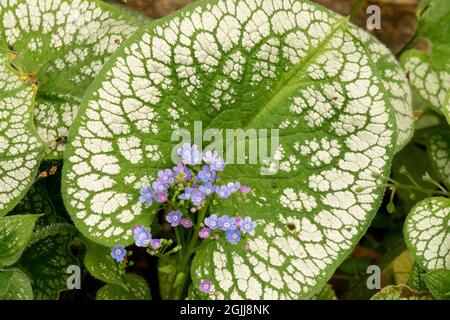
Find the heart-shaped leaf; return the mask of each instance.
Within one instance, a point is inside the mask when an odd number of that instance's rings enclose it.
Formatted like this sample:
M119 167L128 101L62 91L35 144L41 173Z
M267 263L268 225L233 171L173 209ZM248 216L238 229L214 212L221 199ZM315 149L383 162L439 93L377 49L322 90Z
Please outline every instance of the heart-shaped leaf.
M20 77L16 73L9 65L8 57L0 53L0 167L0 217L4 215L14 207L26 193L28 189L32 184L36 174L40 160L44 156L45 148L33 126L33 119L32 115L33 109L34 87L28 84Z
M432 270L442 268L450 269L450 199L441 197L428 198L418 203L410 212L405 222L404 231L405 240L411 252L412 252L420 266L428 270Z
M18 269L10 269L5 272L10 273L9 281L7 290L5 295L0 297L1 299L8 300L33 300L33 293L30 280L25 273ZM6 271L0 271L2 273Z
M0 267L8 266L13 264L19 259L31 236L36 221L39 217L39 215L13 215L15 216L0 217Z
M439 176L441 180L446 186L450 187L450 132L442 130L433 130L429 135L427 141L427 151L431 162L436 172Z
M418 292L404 285L400 285L394 286L395 285L390 285L385 287L371 298L371 300L433 300L433 297L427 292Z
M103 287L97 292L96 299L99 300L151 300L151 295L150 290L147 283L143 277L133 274L128 274L125 276L126 288L125 287L113 284L108 284Z
M450 7L447 0L424 0L418 8L418 25L414 43L424 39L428 41L431 47L431 56L415 49L409 50L404 53L401 58L402 65L408 73L410 82L414 91L428 103L430 107L441 113L446 113L446 108L445 99L450 90L450 45L448 41L448 33L450 26Z
M344 19L308 2L298 1L264 0L260 1L199 1L167 19L153 22L148 29L138 32L113 55L85 96L79 115L72 129L63 172L63 193L66 206L76 225L86 237L107 246L132 243L131 228L136 223L149 225L155 208L144 209L139 200L139 189L146 185L158 169L172 166L171 154L179 141L169 141L174 129L185 128L192 133L198 119L205 129L239 128L243 130L279 129L279 145L272 153L279 166L261 160L256 164L229 164L221 176L223 181L238 180L254 188L242 214L250 214L259 222L255 235L245 243L232 246L222 240L210 244L198 251L194 262L193 279L197 288L202 278L209 278L217 291L229 298L309 298L320 289L366 230L381 200L383 179L387 174L396 143L395 116L383 81L378 77L376 60L371 58L365 43Z

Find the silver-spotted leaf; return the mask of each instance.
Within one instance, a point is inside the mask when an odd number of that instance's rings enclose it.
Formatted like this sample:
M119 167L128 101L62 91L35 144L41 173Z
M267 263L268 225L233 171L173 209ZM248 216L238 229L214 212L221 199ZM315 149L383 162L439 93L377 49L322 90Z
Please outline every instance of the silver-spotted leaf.
M116 9L100 1L90 0L52 0L48 1L34 0L3 0L0 15L2 26L0 37L0 49L9 50L15 54L12 64L22 73L37 84L36 108L34 113L37 130L51 151L48 156L61 158L67 138L68 130L76 115L81 98L85 90L92 81L112 52L116 50L124 39L128 38L136 29L133 20Z
M6 296L10 281L11 278L13 274L13 271L11 270L0 270L0 299L1 299L5 296Z
M9 58L0 49L0 217L9 212L20 200L25 194L34 181L38 168L39 163L45 152L45 148L42 142L33 126L33 101L35 93L35 87L26 83L9 64Z
M373 300L433 300L433 297L427 292L418 292L404 285L390 285L383 288L370 299Z
M125 286L124 278L120 271L118 264L111 256L111 249L97 244L90 241L86 241L87 249L84 261L86 267L90 274L96 278L104 282L120 286Z
M405 240L410 250L415 257L418 264L426 270L432 270L442 268L450 269L450 199L441 197L433 197L421 201L410 212L405 222L404 229Z
M97 292L96 299L99 300L151 300L151 295L149 287L145 279L140 276L133 274L127 274L125 277L126 285L126 289L122 286L117 285L113 284L108 284L103 287Z
M39 217L39 215L13 215L15 216L0 217L0 267L8 266L13 264L20 258L31 236L36 221Z
M33 300L33 292L30 280L28 276L22 271L18 269L10 269L5 272L10 272L10 276L6 293L4 296L0 296L1 300ZM0 271L1 272L5 271Z
M442 130L433 130L429 135L427 141L427 151L431 162L436 172L439 176L441 180L446 186L450 187L450 132Z
M413 43L424 39L429 42L431 54L429 55L415 49L409 50L404 53L401 58L401 63L408 75L413 90L428 103L428 105L437 111L444 114L448 113L447 107L445 99L450 90L450 43L448 40L448 33L450 29L450 8L448 0L423 0L417 10L418 21L417 32Z
M424 281L428 289L435 298L441 300L450 300L450 269L437 269L424 274L423 277Z
M193 278L196 288L205 277L212 281L216 290L226 298L308 298L319 291L365 231L379 205L383 190L380 186L387 174L396 143L395 116L386 90L376 71L377 65L369 56L363 41L349 29L346 20L309 2L288 0L240 1L211 0L198 2L168 18L154 22L131 38L113 55L85 96L79 115L72 129L63 172L64 203L80 231L92 240L107 246L132 243L131 228L136 223L149 223L154 213L152 208L144 208L139 201L139 189L148 184L158 169L172 166L171 153L179 141L169 141L172 130L184 128L192 132L195 120L202 121L203 129L280 129L280 143L273 154L278 166L271 161L254 164L229 164L221 176L224 181L237 180L254 188L242 214L249 214L259 223L255 234L242 243L232 246L222 240L210 244L199 250L194 261Z

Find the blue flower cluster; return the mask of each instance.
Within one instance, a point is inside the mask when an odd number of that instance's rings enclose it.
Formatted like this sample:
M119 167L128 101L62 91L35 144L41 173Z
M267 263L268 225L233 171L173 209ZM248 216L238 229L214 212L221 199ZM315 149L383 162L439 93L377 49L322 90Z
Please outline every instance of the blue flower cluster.
M240 217L230 217L225 215L218 217L215 213L204 219L204 223L207 227L200 230L200 237L203 238L210 237L211 233L215 230L219 230L224 231L227 241L234 244L240 241L242 233L249 233L253 232L256 227L257 223L249 217L242 218Z
M178 200L188 201L195 207L201 207L207 197L216 194L219 198L224 199L239 191L245 194L251 190L248 186L243 186L238 182L231 182L221 185L215 184L218 180L218 173L224 170L225 166L225 161L214 151L201 152L196 145L185 144L177 151L182 161L172 169L160 170L157 174L157 179L150 184L152 185L141 189L140 196L140 201L144 204L148 206L152 205L153 201L160 203L164 203L169 200L171 187L176 186L182 191L178 194ZM172 225L173 221L169 221Z

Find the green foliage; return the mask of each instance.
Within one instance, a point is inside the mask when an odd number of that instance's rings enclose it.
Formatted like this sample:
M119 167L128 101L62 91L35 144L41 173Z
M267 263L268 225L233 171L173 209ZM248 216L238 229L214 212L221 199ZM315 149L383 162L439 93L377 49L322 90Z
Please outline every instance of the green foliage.
M391 285L385 287L371 298L371 300L433 300L432 296L426 292L418 292L413 290L406 286L402 285L395 286Z
M428 289L435 298L441 300L450 300L450 269L437 269L427 273L423 275L424 282L425 282Z
M97 293L96 299L99 300L151 300L151 295L150 290L147 283L143 277L133 274L127 274L125 277L126 287L121 286L113 284L108 284L101 288Z
M30 280L25 273L18 269L10 269L6 271L0 270L0 280L7 279L7 282L0 285L0 299L9 300L33 300L33 293ZM6 279L2 275L6 273L8 275Z
M16 215L14 216L9 216L0 218L0 267L10 266L18 260L22 254L31 236L36 221L39 217L39 215Z

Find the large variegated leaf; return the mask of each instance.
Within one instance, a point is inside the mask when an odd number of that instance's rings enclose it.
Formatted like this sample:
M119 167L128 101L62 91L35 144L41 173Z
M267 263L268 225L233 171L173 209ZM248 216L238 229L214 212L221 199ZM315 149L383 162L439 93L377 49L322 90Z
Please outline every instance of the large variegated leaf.
M108 284L103 287L97 292L96 299L99 300L151 300L151 295L150 290L147 283L143 277L133 274L128 274L125 276L126 284L127 284L125 289L123 286L112 284Z
M371 300L433 300L433 297L427 292L418 292L404 285L399 285L397 286L391 285L385 287L371 298Z
M69 128L77 113L80 99L111 53L115 51L122 41L131 35L136 29L131 19L112 7L99 1L89 0L51 0L47 1L35 0L3 0L1 4L0 19L2 23L2 32L0 32L0 49L10 50L16 54L12 63L18 70L36 81L38 88L36 99L35 117L36 125L39 133L52 152L49 157L61 157L67 138Z
M31 236L36 221L39 217L39 215L13 215L15 216L0 217L0 267L8 266L13 264L20 258Z
M4 271L0 270L0 280L7 280L3 277L6 275L8 282L6 283L0 284L0 289L3 289L4 284L6 288L2 296L0 291L0 300L33 300L33 293L29 277L25 273L18 269L9 269Z
M450 43L448 40L448 34L450 26L450 8L448 0L423 0L418 9L418 21L417 32L415 38L417 40L425 39L429 41L431 54L430 56L416 49L409 50L404 53L401 58L402 65L409 75L410 82L414 91L418 93L432 108L441 113L447 113L445 100L446 96L450 91Z
M66 153L63 180L65 204L77 227L92 240L108 246L131 243L131 227L137 223L149 224L153 214L152 209L145 209L139 202L139 190L159 168L172 166L171 151L179 141L170 142L171 132L178 127L193 130L194 120L202 120L204 128L280 129L280 145L275 152L280 170L270 175L260 174L266 163L227 166L222 175L223 181L238 180L255 188L246 205L246 212L258 221L257 233L246 242L232 246L221 240L209 244L199 251L194 262L193 284L198 287L201 279L208 278L226 298L309 298L320 289L366 230L380 202L383 179L374 176L386 176L396 141L394 113L384 83L378 76L376 63L369 56L364 42L348 28L346 20L308 2L295 0L231 1L213 0L199 2L167 19L153 22L148 29L137 33L114 54L86 95L70 136L71 143Z
M442 130L437 130L430 132L427 142L427 149L430 160L436 172L439 176L442 182L450 188L450 132Z
M445 268L450 269L450 199L446 198L428 198L418 203L410 212L405 222L404 231L405 240L411 252L412 252L420 266L428 270L432 270L440 268Z
M450 300L450 269L437 269L427 273L423 275L424 282L425 282L428 289L436 299L443 300Z
M44 145L33 127L33 101L35 93L35 87L26 83L26 81L17 75L15 71L10 67L8 59L0 50L0 217L4 215L14 207L25 194L33 182L37 171L40 160L43 156L45 151Z

